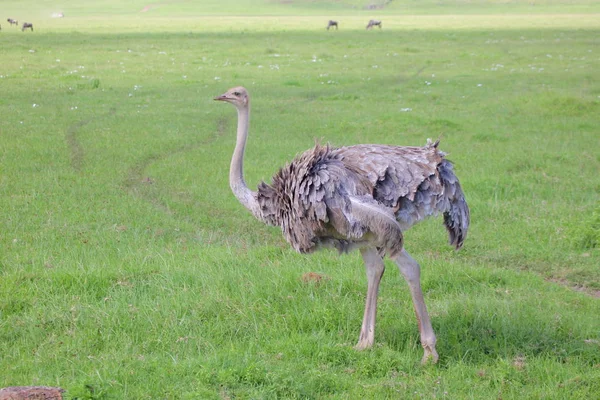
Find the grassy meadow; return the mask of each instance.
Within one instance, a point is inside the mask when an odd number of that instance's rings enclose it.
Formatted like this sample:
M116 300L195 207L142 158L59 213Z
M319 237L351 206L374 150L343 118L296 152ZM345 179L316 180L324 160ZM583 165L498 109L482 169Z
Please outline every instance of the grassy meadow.
M370 2L384 8L364 9L368 2L227 0L146 2L38 1L1 1L0 20L0 387L22 385L61 386L69 399L388 399L408 398L481 399L592 399L600 393L600 7L595 1L416 1ZM252 96L252 117L245 163L246 180L252 188L317 140L338 145L381 143L416 146L439 137L461 180L471 210L472 224L464 248L457 253L448 246L441 218L427 220L406 233L406 247L421 264L423 289L438 339L439 364L420 366L422 349L407 287L392 263L381 284L375 348L359 353L352 348L358 339L367 281L360 256L323 252L307 256L294 253L277 230L257 222L235 199L226 180L237 127L234 108L211 100L234 85L247 86ZM7 24L6 17L34 23L34 33ZM383 30L364 31L369 18L383 19ZM339 31L324 30L330 17L340 20ZM65 12L65 18L50 18L53 12Z

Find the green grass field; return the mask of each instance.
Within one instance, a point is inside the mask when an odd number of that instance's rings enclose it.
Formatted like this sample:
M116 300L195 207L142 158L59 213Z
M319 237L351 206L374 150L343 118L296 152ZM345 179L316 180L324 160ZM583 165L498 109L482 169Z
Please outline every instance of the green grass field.
M372 1L385 7L367 11L368 1L182 1L148 2L34 1L2 1L0 25L0 386L45 385L65 387L67 399L372 399L425 398L466 399L592 399L600 390L600 3L589 1ZM381 285L375 349L361 353L351 349L358 339L366 289L365 271L358 253L340 256L328 251L305 257L292 251L277 230L255 221L230 192L227 175L235 138L236 115L232 107L211 100L236 84L248 87L253 97L253 113L245 164L247 181L252 188L317 140L338 145L361 143L424 145L427 138L442 138L441 148L450 154L472 210L472 225L463 250L451 250L440 218L423 222L406 233L406 247L422 266L422 284L438 340L439 364L422 367L418 331L407 287L392 263ZM34 23L34 33L7 24L6 17ZM383 19L383 30L364 31L369 18ZM324 30L330 17L340 20L340 31ZM325 276L320 283L302 280L310 272ZM53 12L65 12L65 18L50 18Z

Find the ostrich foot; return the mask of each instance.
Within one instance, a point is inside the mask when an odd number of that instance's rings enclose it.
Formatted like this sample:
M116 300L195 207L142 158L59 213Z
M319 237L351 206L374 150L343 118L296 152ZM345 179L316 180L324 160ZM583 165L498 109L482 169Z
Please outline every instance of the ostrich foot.
M372 348L374 342L366 339L361 339L354 347L354 349L359 351L366 350Z
M421 361L421 365L425 365L431 362L431 364L436 364L439 358L438 354L435 348L435 346L423 346L424 348L424 355Z

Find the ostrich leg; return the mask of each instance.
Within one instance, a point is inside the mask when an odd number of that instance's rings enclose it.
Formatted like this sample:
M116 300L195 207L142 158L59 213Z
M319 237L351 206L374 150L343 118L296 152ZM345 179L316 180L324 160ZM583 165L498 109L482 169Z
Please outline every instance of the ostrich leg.
M383 260L376 249L371 247L360 250L365 264L368 282L368 287L367 292L365 310L359 340L355 348L361 350L373 347L374 338L378 290L381 279L385 269Z
M420 282L420 266L404 249L393 258L409 286L418 323L420 334L421 343L424 349L424 355L422 359L422 364L426 364L430 358L433 363L438 362L438 355L435 348L436 339L427 310L424 300Z

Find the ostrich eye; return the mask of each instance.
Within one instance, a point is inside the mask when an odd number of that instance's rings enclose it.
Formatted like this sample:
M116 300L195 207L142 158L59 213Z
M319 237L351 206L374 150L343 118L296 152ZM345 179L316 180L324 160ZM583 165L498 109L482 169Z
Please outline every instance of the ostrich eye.
M241 93L236 91L236 92L233 93L234 95L239 97L241 94Z

